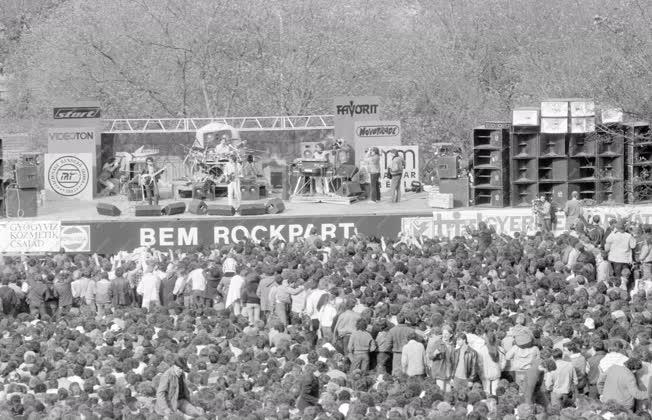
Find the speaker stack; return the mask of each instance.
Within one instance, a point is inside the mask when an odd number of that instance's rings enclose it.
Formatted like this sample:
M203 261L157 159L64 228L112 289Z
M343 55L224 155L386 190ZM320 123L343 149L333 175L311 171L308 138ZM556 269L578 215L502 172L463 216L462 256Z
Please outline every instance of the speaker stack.
M37 163L35 155L23 155L15 166L15 187L8 188L6 192L6 213L7 217L37 217L37 211L38 192Z

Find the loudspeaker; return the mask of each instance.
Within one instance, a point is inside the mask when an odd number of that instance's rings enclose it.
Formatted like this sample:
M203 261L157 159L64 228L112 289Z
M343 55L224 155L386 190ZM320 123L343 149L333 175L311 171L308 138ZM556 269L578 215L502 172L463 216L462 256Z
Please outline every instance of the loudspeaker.
M242 184L240 188L241 190L241 200L246 201L256 200L260 199L260 190L258 184L254 183L248 183L246 184Z
M188 212L198 215L206 215L208 210L207 206L205 202L201 200L192 200L188 205Z
M337 193L341 196L347 197L351 196L355 196L359 195L362 191L359 183L355 182L348 182L344 181L338 190Z
M162 212L161 211L161 207L156 205L137 205L139 206L135 206L135 216L161 216Z
M102 215L111 216L120 216L121 212L119 208L111 204L105 203L97 203L96 207L98 214Z
M238 209L239 215L263 215L267 213L267 206L263 203L252 203L248 204L241 204Z
M186 206L184 202L176 202L168 204L161 211L162 214L167 216L172 215L183 214L186 210Z
M216 216L231 216L235 215L236 210L233 206L229 205L213 204L209 204L207 207L207 213L205 214Z
M285 210L285 206L283 201L278 198L275 198L267 200L266 204L267 213L272 214L277 214L282 212Z
M453 194L454 200L454 207L468 207L470 199L469 186L469 182L467 178L461 178L457 179L439 179L439 193L444 194Z
M37 174L37 166L33 165L16 165L15 169L16 175L16 184L19 188L24 189L29 188L29 189L38 187Z
M349 164L342 164L337 170L335 174L336 176L341 177L348 179L352 178L356 173L357 173L358 169L355 165Z
M445 156L437 159L436 166L439 179L456 179L458 176L458 156Z
M38 194L37 189L27 189L7 188L5 195L5 201L6 217L37 217L37 200Z

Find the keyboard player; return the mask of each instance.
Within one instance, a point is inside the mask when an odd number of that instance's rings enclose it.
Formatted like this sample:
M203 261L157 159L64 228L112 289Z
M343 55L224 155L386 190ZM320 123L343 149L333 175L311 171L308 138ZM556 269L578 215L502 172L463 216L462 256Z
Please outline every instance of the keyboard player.
M325 177L321 176L314 176L313 179L314 187L313 187L317 194L321 194L322 195L329 192L328 181ZM328 163L329 155L324 149L323 143L318 143L315 147L313 154L313 160L318 161L324 162L324 166Z

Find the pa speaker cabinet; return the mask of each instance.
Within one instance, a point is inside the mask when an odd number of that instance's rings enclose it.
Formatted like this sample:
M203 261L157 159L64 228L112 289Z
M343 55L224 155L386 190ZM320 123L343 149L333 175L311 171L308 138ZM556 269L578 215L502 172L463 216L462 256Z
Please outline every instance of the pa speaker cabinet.
M230 205L214 204L208 204L207 207L207 214L214 216L234 216L236 211L234 207Z
M111 204L105 203L97 203L96 207L98 214L108 216L120 216L121 212L119 208Z
M182 214L186 211L186 206L184 202L175 202L167 205L162 209L161 213L167 216L172 215Z
M249 184L242 184L240 188L241 192L241 199L244 201L260 200L260 190L258 184L247 183Z
M452 194L454 207L469 207L469 183L467 178L453 179L440 179L439 184L439 193L444 194Z
M445 156L437 159L436 164L437 172L439 179L456 179L458 176L458 156Z
M202 200L192 200L188 205L188 212L198 215L203 215L207 214L207 207L206 203Z
M274 198L274 199L267 200L266 204L267 212L267 213L272 214L277 214L282 212L285 210L285 206L283 201L282 200L278 198Z
M36 188L29 189L7 188L5 196L5 205L7 217L37 217L37 201L38 193Z
M247 204L241 204L238 209L239 215L263 215L267 213L267 206L263 203L251 203Z
M362 193L362 190L359 182L344 181L338 190L338 194L342 196L347 197L356 196Z
M19 188L24 189L29 188L29 189L38 187L37 172L37 166L33 165L16 165L15 172L16 170L16 184Z
M152 216L161 216L161 207L156 205L139 205L135 207L135 216L141 217Z

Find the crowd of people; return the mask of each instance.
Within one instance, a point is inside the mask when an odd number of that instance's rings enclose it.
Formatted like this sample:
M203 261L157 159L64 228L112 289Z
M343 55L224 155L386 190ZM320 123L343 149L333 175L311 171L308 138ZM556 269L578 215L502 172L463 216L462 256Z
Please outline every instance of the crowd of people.
M204 247L183 253L143 248L110 256L60 254L2 259L0 335L0 418L103 419L196 418L215 419L649 419L652 370L652 261L648 236L632 235L623 221L610 222L606 232L598 219L589 224L556 237L551 234L500 236L482 223L466 235L450 239L430 239L403 235L395 241L357 236L332 242L313 235L292 244L279 241L247 242L228 247Z

